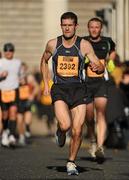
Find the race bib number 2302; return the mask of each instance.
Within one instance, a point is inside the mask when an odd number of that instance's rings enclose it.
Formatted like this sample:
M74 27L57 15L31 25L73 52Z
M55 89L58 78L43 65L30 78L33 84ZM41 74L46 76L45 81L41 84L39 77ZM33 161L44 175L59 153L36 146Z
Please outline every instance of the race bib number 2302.
M57 72L60 76L69 77L78 76L78 66L79 60L77 56L58 56Z

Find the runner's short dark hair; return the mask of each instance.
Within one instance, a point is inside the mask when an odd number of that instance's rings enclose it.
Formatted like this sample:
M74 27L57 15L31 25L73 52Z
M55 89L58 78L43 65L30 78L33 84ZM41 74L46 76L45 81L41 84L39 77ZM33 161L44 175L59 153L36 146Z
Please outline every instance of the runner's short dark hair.
M65 19L70 19L74 20L75 25L79 24L78 23L78 18L76 14L72 12L64 12L66 13L62 14L61 19L60 18L61 22L62 25L62 20Z
M13 52L15 51L15 48L13 44L11 43L6 43L5 45L4 43L3 51L6 52L8 51Z
M90 23L90 22L95 21L96 22L100 22L102 28L103 24L103 22L100 18L96 17L93 18L91 18L88 22L88 28Z

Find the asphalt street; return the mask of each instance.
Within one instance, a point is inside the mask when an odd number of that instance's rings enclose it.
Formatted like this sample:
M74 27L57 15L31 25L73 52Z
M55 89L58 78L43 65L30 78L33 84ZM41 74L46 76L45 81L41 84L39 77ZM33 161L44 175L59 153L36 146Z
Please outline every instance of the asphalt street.
M62 148L57 147L56 142L55 144L54 138L50 138L43 136L36 136L31 139L26 147L16 147L15 149L11 149L0 147L0 180L67 180L71 179L72 180L76 179L81 180L129 180L129 149L125 150L105 149L106 156L106 160L103 164L99 164L96 162L91 160L87 150L87 146L84 142L78 154L77 161L78 169L80 173L79 176L68 176L66 172L66 163L68 155L68 146L67 144Z

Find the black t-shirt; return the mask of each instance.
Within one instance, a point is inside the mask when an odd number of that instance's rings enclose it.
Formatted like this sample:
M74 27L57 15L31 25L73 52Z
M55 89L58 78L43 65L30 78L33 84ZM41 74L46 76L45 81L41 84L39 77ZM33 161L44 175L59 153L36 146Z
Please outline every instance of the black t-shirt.
M115 44L111 38L109 37L107 37L101 36L101 40L97 42L93 42L90 38L90 36L87 36L83 37L84 39L89 41L91 44L95 52L96 56L100 59L106 59L109 54L113 51L115 50Z

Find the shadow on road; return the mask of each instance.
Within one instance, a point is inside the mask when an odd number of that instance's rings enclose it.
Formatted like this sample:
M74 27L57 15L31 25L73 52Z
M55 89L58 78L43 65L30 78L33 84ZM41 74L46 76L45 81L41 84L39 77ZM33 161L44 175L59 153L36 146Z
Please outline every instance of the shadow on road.
M47 166L48 169L51 169L58 172L66 172L66 167L64 166ZM80 173L88 171L87 168L78 166L78 168L77 168Z
M98 162L98 164L102 164L106 162L106 161L110 161L114 158L108 157L107 157L104 159L105 160L101 162L100 160L100 162L95 159L91 157L80 157L81 160L93 162Z
M91 171L97 171L95 170L100 171L102 170L98 168L84 167L78 166L77 168L80 174L81 173ZM45 168L49 169L59 172L66 172L66 167L64 166L48 166Z

